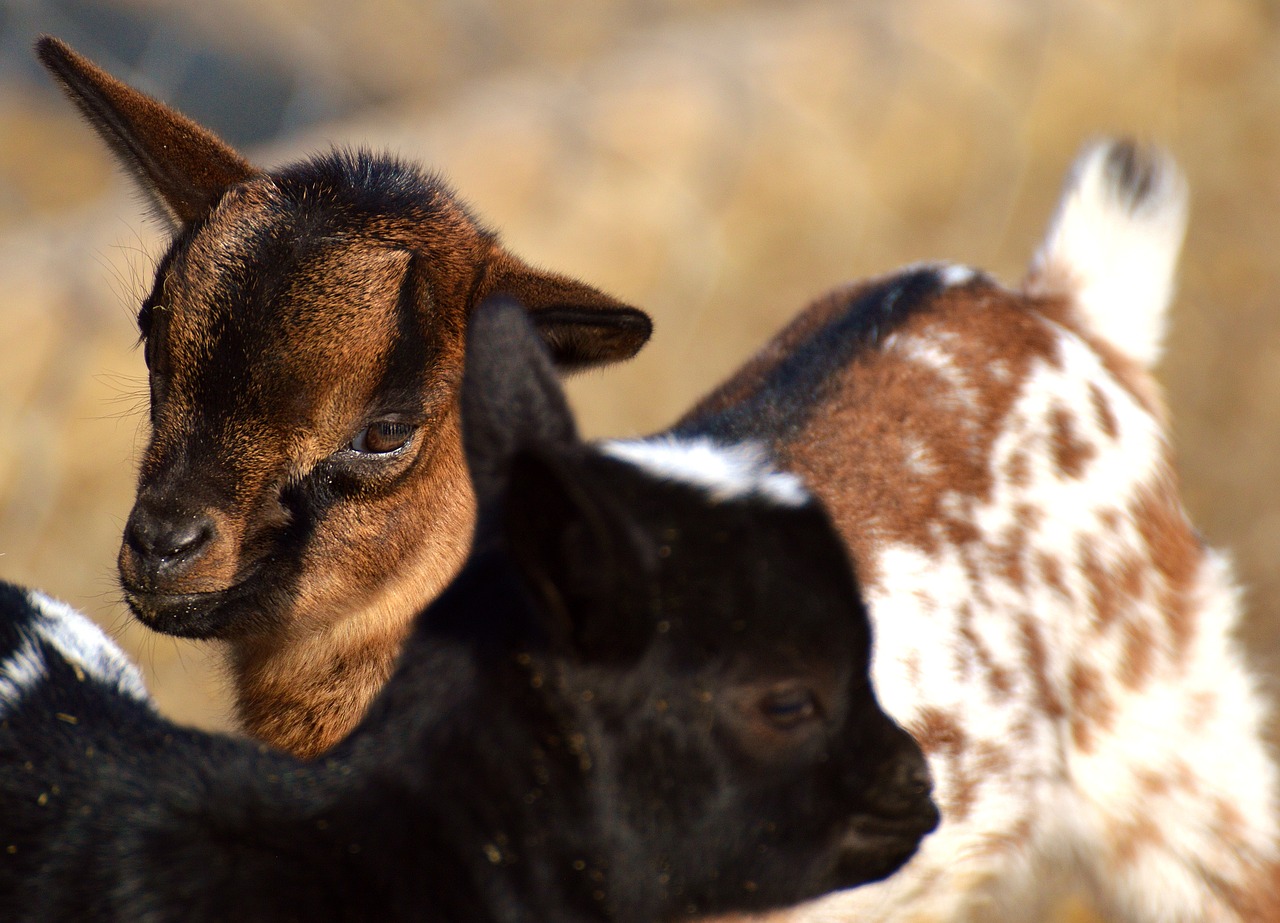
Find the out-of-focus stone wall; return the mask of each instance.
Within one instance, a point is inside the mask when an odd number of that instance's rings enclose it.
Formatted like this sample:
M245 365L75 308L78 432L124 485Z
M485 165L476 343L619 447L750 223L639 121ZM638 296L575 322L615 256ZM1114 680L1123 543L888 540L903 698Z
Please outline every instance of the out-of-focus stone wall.
M1127 132L1171 146L1188 173L1193 191L1191 223L1163 377L1169 391L1187 499L1210 541L1233 550L1250 593L1249 648L1274 673L1280 616L1280 60L1278 7L1262 0L888 0L859 3L769 2L762 0L573 0L550 8L530 2L411 3L406 0L208 0L188 7L146 0L94 5L156 28L126 59L140 70L121 75L198 102L210 95L188 50L261 66L304 127L249 151L267 163L335 142L388 147L441 169L519 254L586 279L653 312L658 330L646 352L625 368L581 376L571 392L591 434L635 434L664 424L736 365L812 296L844 280L935 257L976 264L1017 282L1050 215L1064 171L1083 141L1100 133ZM225 721L208 651L129 628L115 597L112 560L131 497L134 457L145 435L143 366L131 317L160 246L138 203L96 142L55 95L39 91L28 70L0 58L0 576L44 586L123 632L168 712L210 726ZM21 24L78 38L77 4L61 0L45 25L37 2ZM12 19L0 22L0 55L28 54ZM144 70L180 44L187 64Z

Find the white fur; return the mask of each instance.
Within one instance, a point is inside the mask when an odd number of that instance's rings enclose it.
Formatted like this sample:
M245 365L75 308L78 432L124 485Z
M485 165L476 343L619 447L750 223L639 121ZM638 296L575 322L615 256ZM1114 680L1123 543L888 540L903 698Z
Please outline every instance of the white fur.
M10 657L0 664L0 717L4 716L10 709L17 706L28 690L37 684L46 675L46 665L40 650L29 637Z
M988 460L993 486L985 503L956 492L944 505L948 514L971 524L980 541L958 546L936 524L937 552L902 543L883 543L870 563L878 578L865 588L875 636L872 676L885 711L915 734L940 712L963 730L963 747L929 754L943 823L905 868L884 882L831 896L789 916L789 923L851 923L855 921L1040 921L1063 895L1085 893L1112 919L1161 923L1240 920L1205 878L1238 885L1250 864L1280 859L1276 815L1277 771L1260 740L1266 711L1232 636L1240 607L1223 558L1210 552L1196 580L1195 633L1190 653L1179 661L1162 645L1161 577L1148 566L1141 596L1106 629L1095 623L1082 558L1087 550L1109 563L1141 550L1144 540L1122 504L1163 477L1164 435L1158 422L1108 372L1095 352L1069 330L1060 329L1056 362L1039 362L1029 373ZM1072 674L1082 667L1097 671L1115 720L1094 730L1090 747L1073 744ZM1052 463L1054 410L1071 413L1076 437L1094 449L1077 476L1064 476ZM1128 625L1152 625L1151 676L1136 689L1119 681ZM998 549L1027 506L1043 513L1021 540L1026 579L1021 586L1007 579ZM994 691L975 655L974 638L1011 684L1005 692ZM905 337L899 351L910 360L935 370L946 350L923 351ZM1044 662L1040 676L1029 664L1025 623L1041 635ZM1115 435L1102 431L1089 388L1102 392L1113 414ZM1063 589L1048 582L1034 565L1041 555L1062 562ZM1152 831L1132 855L1115 853L1125 828ZM1237 840L1216 830L1224 803L1242 818ZM1041 707L1044 687L1065 704L1066 714L1056 718ZM1011 459L1019 453L1032 462L1023 477L1011 477ZM911 457L930 450L913 436ZM1199 715L1203 701L1216 703L1207 715Z
M1065 295L1073 300L1089 329L1148 368L1159 359L1164 338L1166 310L1173 293L1175 268L1185 230L1188 194L1185 181L1173 161L1160 151L1139 151L1140 170L1150 170L1149 186L1143 191L1123 186L1119 165L1130 148L1110 140L1087 147L1074 165L1049 234L1033 261L1026 288L1033 294Z
M953 263L946 261L923 261L904 266L899 271L900 275L925 270L934 272L946 288L962 286L974 280L983 276L982 272L966 265Z
M27 638L19 649L0 665L0 714L18 706L22 698L41 681L47 672L47 666L36 638L54 648L67 663L82 673L85 679L111 686L121 693L141 701L150 699L140 673L123 652L95 623L66 604L37 591L28 591L27 599L35 613L30 625L32 636Z
M810 502L810 496L798 476L773 470L764 448L753 443L720 445L707 438L681 440L669 437L657 437L645 440L607 441L600 446L610 456L641 468L658 477L685 483L703 489L715 500L759 498L779 506L798 507Z
M970 267L962 265L949 263L943 263L938 266L939 274L945 285L949 287L955 287L963 285L975 279L979 275L977 271Z

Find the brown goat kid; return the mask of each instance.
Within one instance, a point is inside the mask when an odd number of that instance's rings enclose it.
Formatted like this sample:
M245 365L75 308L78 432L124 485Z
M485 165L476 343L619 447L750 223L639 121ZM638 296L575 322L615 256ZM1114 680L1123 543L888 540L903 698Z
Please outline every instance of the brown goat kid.
M493 293L507 293L526 306L561 370L569 370L628 359L644 345L652 329L647 315L577 281L532 268L502 247L439 178L390 157L341 150L269 171L259 170L201 126L107 74L54 38L38 42L38 56L145 192L174 235L138 317L150 377L152 434L118 560L125 597L139 620L162 633L227 641L240 721L251 734L305 756L320 752L344 736L388 677L413 615L440 591L464 559L475 513L458 430L458 396L466 328L473 308Z

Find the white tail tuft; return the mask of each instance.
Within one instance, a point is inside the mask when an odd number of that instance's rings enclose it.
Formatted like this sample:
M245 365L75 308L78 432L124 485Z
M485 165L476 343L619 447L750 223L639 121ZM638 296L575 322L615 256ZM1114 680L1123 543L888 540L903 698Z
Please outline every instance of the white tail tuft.
M1049 232L1032 262L1025 287L1029 294L1066 296L1072 300L1087 328L1148 368L1159 359L1163 341L1167 308L1172 296L1176 264L1186 224L1187 186L1178 168L1166 151L1112 138L1089 145L1078 158L1069 177Z

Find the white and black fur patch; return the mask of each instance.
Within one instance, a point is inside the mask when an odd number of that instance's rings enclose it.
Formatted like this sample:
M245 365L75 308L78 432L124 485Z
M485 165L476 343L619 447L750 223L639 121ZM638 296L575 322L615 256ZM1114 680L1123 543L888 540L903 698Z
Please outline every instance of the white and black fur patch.
M21 628L22 642L0 665L0 714L17 707L24 696L47 676L49 667L46 657L53 651L86 680L99 683L140 701L147 701L149 697L139 671L118 646L92 621L66 604L37 591L26 591L24 595L29 608L29 621Z
M798 507L810 502L810 496L798 476L774 470L763 447L754 443L723 445L706 438L684 439L673 437L659 437L644 440L612 441L602 443L600 447L605 454L638 467L660 478L685 483L704 490L716 501L755 498L783 507Z

